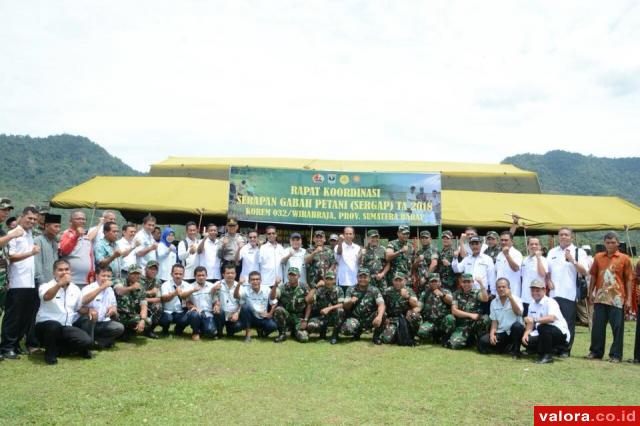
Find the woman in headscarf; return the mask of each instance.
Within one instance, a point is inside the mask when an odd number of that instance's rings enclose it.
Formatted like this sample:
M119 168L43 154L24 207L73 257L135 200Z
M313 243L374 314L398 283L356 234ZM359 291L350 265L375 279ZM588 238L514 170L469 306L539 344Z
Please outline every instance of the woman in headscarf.
M172 244L175 239L175 234L173 229L167 226L162 233L159 244L158 243L157 254L159 266L158 278L163 281L167 281L171 279L171 272L172 266L178 262L177 252L177 248Z

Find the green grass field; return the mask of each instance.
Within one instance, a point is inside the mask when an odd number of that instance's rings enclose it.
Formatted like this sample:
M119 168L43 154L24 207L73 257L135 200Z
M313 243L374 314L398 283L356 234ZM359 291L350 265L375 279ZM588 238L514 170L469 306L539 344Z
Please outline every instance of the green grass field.
M335 346L320 341L303 345L291 340L278 344L265 340L244 344L242 338L194 342L187 338L170 337L162 340L135 339L130 343L119 343L115 349L96 353L96 359L62 358L56 367L45 366L42 355L0 362L3 392L0 401L0 421L4 424L48 423L99 424L186 424L489 424L500 425L533 424L532 405L633 405L639 402L640 366L624 363L616 365L580 359L588 350L589 331L582 327L578 329L573 358L542 366L534 365L531 359L514 360L503 356L481 356L472 350L454 351L431 345L408 348L372 345L368 334L359 342L344 342ZM635 323L626 323L624 359L632 356Z

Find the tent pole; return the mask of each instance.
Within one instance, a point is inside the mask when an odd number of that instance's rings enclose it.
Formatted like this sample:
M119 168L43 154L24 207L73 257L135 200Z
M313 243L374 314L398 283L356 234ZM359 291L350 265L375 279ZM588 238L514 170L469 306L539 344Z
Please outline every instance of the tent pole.
M91 218L89 222L89 227L93 226L93 223L96 211L97 203L98 202L94 202L92 211Z
M438 250L442 250L442 224L443 223L439 222L438 227Z
M200 211L200 215L198 225L198 230L200 231L202 225L202 221L204 212L204 207L203 209L199 209ZM204 229L202 232L202 236L203 235L206 233Z

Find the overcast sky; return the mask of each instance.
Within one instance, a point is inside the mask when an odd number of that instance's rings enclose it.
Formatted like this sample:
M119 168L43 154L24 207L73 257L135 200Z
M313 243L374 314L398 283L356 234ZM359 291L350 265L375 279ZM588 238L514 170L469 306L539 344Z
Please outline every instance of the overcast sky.
M498 162L510 154L560 149L609 157L638 156L640 151L640 6L637 1L372 1L177 1L112 1L0 0L0 133L40 136L67 133L86 136L139 170L147 171L150 164L170 156L286 156L332 158L445 160Z

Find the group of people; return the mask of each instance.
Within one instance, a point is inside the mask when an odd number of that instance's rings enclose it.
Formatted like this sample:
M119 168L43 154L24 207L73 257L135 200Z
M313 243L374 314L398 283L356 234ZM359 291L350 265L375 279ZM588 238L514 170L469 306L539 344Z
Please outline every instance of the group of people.
M7 232L0 228L0 291L5 298L0 345L0 359L17 359L24 353L20 343L24 339L29 354L44 349L46 363L55 364L59 355L75 353L91 359L93 350L112 347L118 339L128 340L139 334L153 339L173 333L181 336L189 327L192 340L215 339L242 333L248 343L255 328L259 339L275 334L277 344L290 337L305 343L314 335L336 345L342 336L357 340L365 332L372 332L372 343L409 346L428 341L456 350L474 345L480 353L499 352L518 358L524 352L538 355L536 363L551 363L555 356L569 357L575 335L576 311L580 301L593 311L591 346L587 359L603 359L607 322L614 333L609 358L613 363L621 361L625 310L632 310L640 301L634 300L636 281L630 258L618 250L619 238L613 231L604 236L605 251L592 258L573 244L571 228L559 229L559 245L543 255L540 239L528 236L525 256L512 245L518 217L509 231L487 233L483 240L471 226L457 240L451 231L442 231L440 249L435 249L429 231L423 230L414 241L408 226L399 226L396 237L383 246L378 230L368 230L364 247L357 244L354 227L345 227L342 233L328 236L321 229L313 232L311 248L304 248L302 234L291 232L287 248L280 244L275 226L266 226L264 243L255 229L242 236L235 218L226 220L224 237L213 223L201 230L193 221L186 224L186 238L177 242L172 228L159 229L152 214L143 219L141 229L130 223L118 226L114 211L104 211L96 226L86 229L86 216L81 210L71 212L68 229L61 233L61 217L29 205L17 219L17 226ZM10 199L0 199L0 224L13 208ZM634 363L640 363L640 330L636 330ZM586 288L581 277L589 279Z

